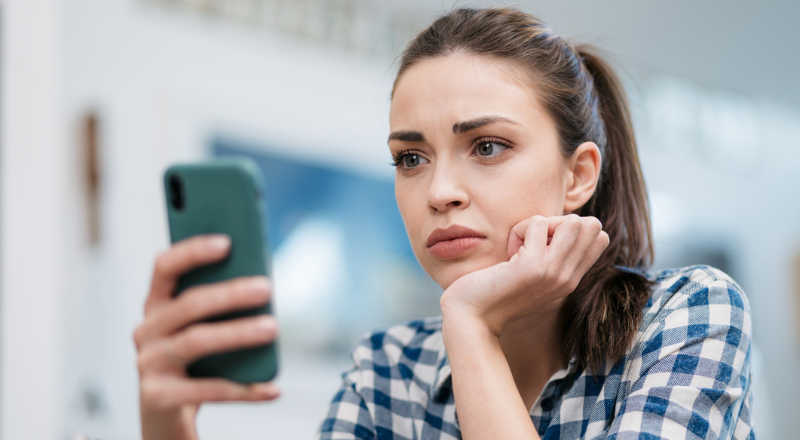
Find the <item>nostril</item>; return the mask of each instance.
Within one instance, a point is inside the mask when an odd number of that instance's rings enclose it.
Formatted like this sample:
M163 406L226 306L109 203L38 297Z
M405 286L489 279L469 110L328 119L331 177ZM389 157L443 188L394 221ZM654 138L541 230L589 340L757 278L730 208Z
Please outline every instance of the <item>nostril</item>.
M452 202L451 202L454 207L456 207L460 206L462 202L460 201L454 201Z

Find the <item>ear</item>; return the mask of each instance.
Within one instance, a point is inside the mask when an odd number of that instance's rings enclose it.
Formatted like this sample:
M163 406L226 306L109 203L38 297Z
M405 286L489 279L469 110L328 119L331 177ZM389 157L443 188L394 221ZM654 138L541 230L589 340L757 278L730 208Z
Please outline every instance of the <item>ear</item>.
M599 177L601 168L601 158L599 149L594 142L585 142L578 146L571 159L569 159L565 178L566 188L564 202L564 214L570 213L579 210L591 197L595 191Z

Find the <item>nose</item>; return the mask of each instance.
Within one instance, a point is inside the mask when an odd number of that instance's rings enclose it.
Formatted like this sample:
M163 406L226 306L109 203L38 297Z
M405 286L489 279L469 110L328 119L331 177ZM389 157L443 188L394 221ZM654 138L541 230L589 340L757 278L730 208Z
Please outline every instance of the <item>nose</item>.
M430 210L434 213L438 211L444 211L455 208L466 208L470 201L465 183L465 176L460 175L457 169L449 166L444 166L440 162L434 171L428 191L428 203Z

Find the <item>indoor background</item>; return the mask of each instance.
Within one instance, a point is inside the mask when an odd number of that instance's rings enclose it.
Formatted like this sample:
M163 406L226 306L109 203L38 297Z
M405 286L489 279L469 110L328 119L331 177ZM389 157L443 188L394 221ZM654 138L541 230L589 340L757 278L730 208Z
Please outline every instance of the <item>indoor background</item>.
M153 260L169 243L161 177L170 163L241 154L255 159L265 173L276 290L276 308L282 327L280 384L284 394L276 403L204 405L198 423L202 439L311 438L349 363L348 355L361 334L373 328L438 314L438 289L413 258L393 197L393 170L387 146L389 93L402 46L436 17L455 6L512 4L540 16L565 38L604 49L624 79L631 102L651 204L658 268L707 263L729 272L749 296L753 314L756 431L760 440L794 439L800 431L800 201L800 84L800 4L786 1L578 1L482 2L359 0L0 0L0 439L139 439L137 374L132 332L142 318Z

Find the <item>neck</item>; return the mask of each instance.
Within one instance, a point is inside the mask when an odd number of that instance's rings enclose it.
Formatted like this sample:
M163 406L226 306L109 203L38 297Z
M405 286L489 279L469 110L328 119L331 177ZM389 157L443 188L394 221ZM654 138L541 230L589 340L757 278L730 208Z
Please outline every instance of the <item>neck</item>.
M508 324L500 337L500 343L507 360L518 389L527 408L531 407L538 397L547 382L566 362L561 356L561 341L562 337L559 322L560 305L550 313L546 313L544 317L534 315L519 319Z

